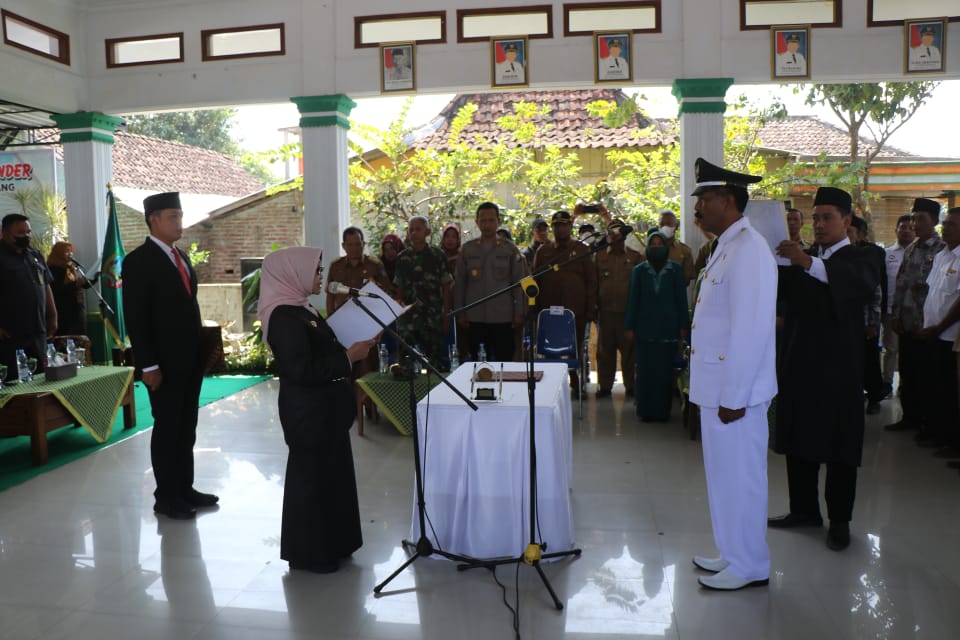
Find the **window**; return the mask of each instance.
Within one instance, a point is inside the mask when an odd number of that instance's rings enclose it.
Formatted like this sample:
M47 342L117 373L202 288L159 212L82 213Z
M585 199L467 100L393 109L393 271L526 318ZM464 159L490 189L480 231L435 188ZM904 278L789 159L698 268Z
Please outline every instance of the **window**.
M281 55L285 55L285 44L284 23L222 29L206 30L201 31L202 45L202 60L207 61L225 59Z
M446 43L446 11L364 16L354 17L355 31L355 48L376 47L383 43L404 41L419 44Z
M946 16L952 22L960 21L960 7L956 0L913 0L906 2L899 0L867 0L867 21L869 27L902 25L904 20L929 18Z
M106 64L108 68L167 63L183 62L184 58L183 47L183 33L177 33L110 39L105 40L106 52Z
M4 41L8 45L69 65L70 61L70 50L69 35L45 26L6 10L0 10L0 16L2 16Z
M609 2L567 3L563 4L564 16L564 36L589 35L596 31L619 30L627 30L637 33L661 33L660 0L646 0L635 2Z
M842 0L740 0L741 30L752 30L769 29L772 25L789 24L809 24L813 27L842 27Z
M507 7L492 9L465 9L457 11L458 31L458 42L474 42L487 41L492 37L506 36L523 34L530 38L552 38L552 5L536 5L521 7Z

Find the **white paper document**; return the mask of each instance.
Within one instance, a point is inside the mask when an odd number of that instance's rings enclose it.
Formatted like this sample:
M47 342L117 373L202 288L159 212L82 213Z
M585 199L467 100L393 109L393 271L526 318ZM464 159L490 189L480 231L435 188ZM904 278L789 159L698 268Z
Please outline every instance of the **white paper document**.
M788 266L790 261L776 254L776 247L784 240L788 240L788 232L786 224L786 211L782 201L766 200L749 200L744 215L749 221L752 227L765 238L778 265Z
M341 344L348 347L355 342L369 340L373 338L383 330L353 299L344 304L327 318L327 323L334 332ZM388 325L408 310L410 306L404 307L395 301L373 282L368 282L361 290L381 297L381 299L366 297L359 298L359 302L385 325Z

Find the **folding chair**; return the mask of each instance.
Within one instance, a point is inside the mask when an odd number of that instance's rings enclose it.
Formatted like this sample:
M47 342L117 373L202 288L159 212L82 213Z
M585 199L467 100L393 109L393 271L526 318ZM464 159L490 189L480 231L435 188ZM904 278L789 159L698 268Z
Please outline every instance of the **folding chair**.
M536 352L536 360L550 362L562 362L567 364L568 368L579 371L579 381L577 390L579 405L579 419L583 418L583 387L585 380L581 359L578 354L578 343L576 331L575 316L571 310L561 307L540 310L537 321Z

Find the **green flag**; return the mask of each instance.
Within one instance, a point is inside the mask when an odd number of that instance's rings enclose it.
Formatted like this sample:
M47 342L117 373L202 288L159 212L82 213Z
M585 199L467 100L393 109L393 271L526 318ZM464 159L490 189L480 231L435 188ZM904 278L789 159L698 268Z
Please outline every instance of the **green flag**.
M122 304L122 264L125 254L120 233L115 199L110 186L108 184L107 203L109 214L103 246L100 278L101 294L107 306L101 306L101 312L105 325L113 340L115 346L120 349L126 349L126 336Z

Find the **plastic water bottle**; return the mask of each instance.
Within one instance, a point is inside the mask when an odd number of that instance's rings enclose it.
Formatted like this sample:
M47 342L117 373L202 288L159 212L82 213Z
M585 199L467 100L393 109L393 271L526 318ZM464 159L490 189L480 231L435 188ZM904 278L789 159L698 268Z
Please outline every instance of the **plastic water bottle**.
M27 363L27 357L23 349L18 349L16 352L16 356L18 375L18 380L20 383L24 383L28 381L30 376L29 369Z
M384 374L388 373L389 369L389 353L385 344L381 344L378 351L379 357L379 373Z
M56 348L52 342L47 344L46 353L46 366L51 367L56 366L57 360L57 353Z
M72 338L68 338L66 342L66 346L67 362L68 364L77 362L76 353L76 346L75 342Z
M485 347L485 343L480 343L478 349L477 358L479 362L487 362L487 356Z
M459 358L459 354L456 345L450 345L449 350L450 367L451 371L455 369L460 366Z

